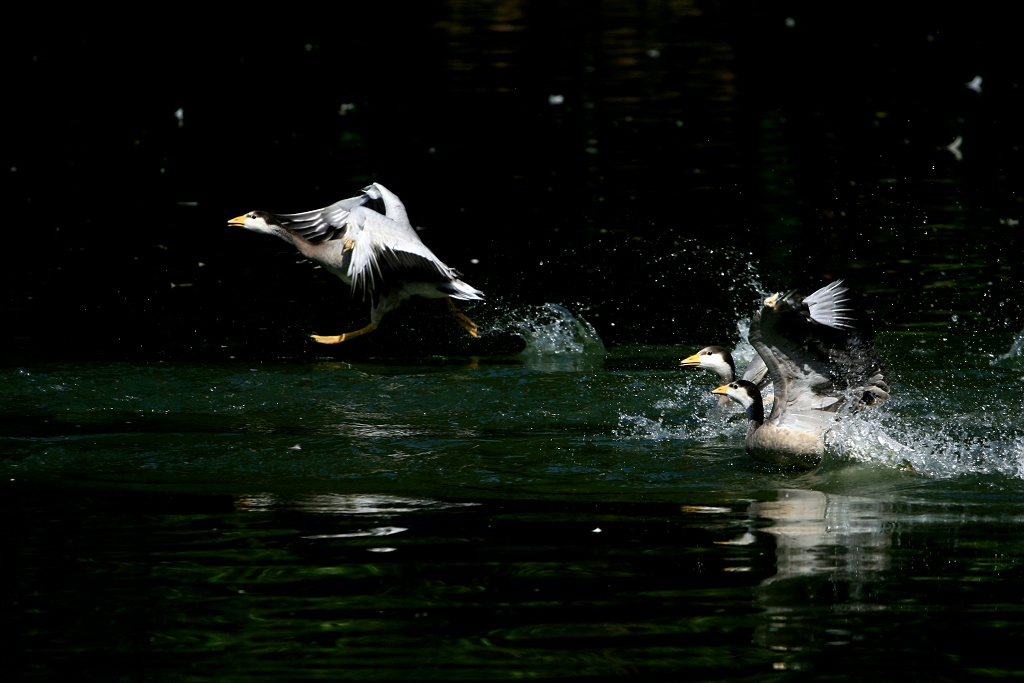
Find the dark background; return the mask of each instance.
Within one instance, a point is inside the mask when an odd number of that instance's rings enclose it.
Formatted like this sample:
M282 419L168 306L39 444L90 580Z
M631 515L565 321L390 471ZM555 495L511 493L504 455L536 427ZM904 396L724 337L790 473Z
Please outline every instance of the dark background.
M1013 12L993 3L913 11L890 3L728 2L453 2L335 3L325 12L236 13L229 22L169 8L154 16L40 15L18 23L8 44L3 302L5 358L14 363L44 359L290 357L353 353L358 347L326 349L307 340L308 332L335 333L363 325L368 313L335 279L304 264L285 242L225 227L225 220L255 208L288 213L324 206L378 180L400 195L429 247L489 296L471 314L492 333L536 304L555 302L590 320L606 343L695 343L734 335L736 311L753 310L760 282L766 289L815 288L831 277L847 277L887 327L935 326L957 316L979 329L1020 330L1022 316L1016 263L1021 205L1021 64ZM415 340L438 317L409 305L366 342L381 345L408 326ZM963 138L961 161L943 147ZM978 74L984 78L981 94L965 87Z

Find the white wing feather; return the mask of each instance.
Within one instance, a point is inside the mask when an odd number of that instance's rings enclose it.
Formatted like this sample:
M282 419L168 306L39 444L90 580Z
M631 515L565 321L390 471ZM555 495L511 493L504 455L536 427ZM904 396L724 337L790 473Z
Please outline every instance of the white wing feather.
M435 270L439 279L449 279L457 277L454 271L438 259L421 241L413 228L365 207L355 207L350 213L345 239L353 244L352 254L347 273L351 279L353 287L366 289L371 291L382 275L382 260L391 267L403 264L411 265L409 256L419 257L423 262L415 264L425 270Z

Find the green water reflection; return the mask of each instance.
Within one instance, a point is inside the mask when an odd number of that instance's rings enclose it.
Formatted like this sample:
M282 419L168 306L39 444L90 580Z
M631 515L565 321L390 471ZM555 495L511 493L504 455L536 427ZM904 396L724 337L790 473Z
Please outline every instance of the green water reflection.
M398 497L344 496L229 498L99 492L89 488L65 489L63 498L42 502L49 488L7 485L4 498L22 512L18 533L3 532L17 597L6 617L20 649L35 655L22 672L30 676L71 664L87 678L134 676L163 679L219 680L251 677L500 680L512 677L699 676L703 678L754 678L791 670L839 676L849 667L897 675L923 671L942 679L979 669L1007 673L1017 669L1011 646L1024 627L1017 586L1024 549L1023 510L1012 495L1003 495L997 515L990 505L934 502L906 493L885 498L862 498L797 489L751 492L749 502L719 497L717 504L633 504L485 501L470 505Z

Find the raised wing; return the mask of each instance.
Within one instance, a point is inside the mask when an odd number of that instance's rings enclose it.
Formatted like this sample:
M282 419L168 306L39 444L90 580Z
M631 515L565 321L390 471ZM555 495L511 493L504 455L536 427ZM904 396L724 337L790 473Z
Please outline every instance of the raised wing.
M422 242L409 221L405 208L399 199L382 185L375 183L364 188L359 195L313 211L276 216L284 227L298 237L317 246L330 242L341 242L344 254L343 271L354 290L373 294L386 280L444 282L458 277L458 273L444 264Z
M383 202L374 199L363 190L360 195L337 202L327 207L302 213L277 215L283 226L294 234L313 244L318 244L332 240L341 239L345 236L353 210L363 207L373 210L378 209L384 211Z
M778 294L768 298L751 322L750 341L764 361L774 382L775 401L768 421L780 426L799 430L813 426L817 429L831 420L831 414L848 401L869 404L888 398L888 386L884 380L880 361L871 346L871 333L866 320L850 304L847 289L838 280L806 297L800 297L794 293Z
M743 374L742 378L753 383L760 389L765 388L771 381L766 364L759 354L755 354L747 366Z
M446 281L457 277L458 273L441 262L422 242L412 228L370 209L356 207L351 214L345 239L351 240L352 254L348 270L354 287L373 291L382 279L394 276L400 279L415 281Z

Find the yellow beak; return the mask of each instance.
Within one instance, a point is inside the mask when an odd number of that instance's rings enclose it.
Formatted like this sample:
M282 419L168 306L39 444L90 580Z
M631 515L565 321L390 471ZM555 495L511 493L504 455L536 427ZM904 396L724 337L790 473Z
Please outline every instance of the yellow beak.
M691 367L700 365L700 357L699 353L696 353L680 361L680 366Z

